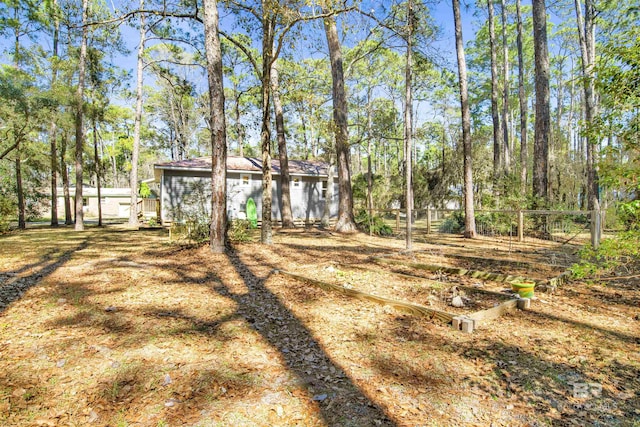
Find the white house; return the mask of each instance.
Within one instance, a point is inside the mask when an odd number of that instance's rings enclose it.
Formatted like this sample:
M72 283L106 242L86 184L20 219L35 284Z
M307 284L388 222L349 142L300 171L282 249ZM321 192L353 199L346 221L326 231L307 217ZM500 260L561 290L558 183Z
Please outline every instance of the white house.
M155 164L155 176L160 185L161 217L163 223L182 220L187 215L209 215L211 202L211 157ZM330 217L337 217L338 203L338 193L337 176L334 180L333 194L327 195L328 163L316 161L289 160L291 202L294 219L312 222L321 219L324 211L325 204L330 203ZM227 211L229 219L244 218L247 200L251 198L255 200L259 217L262 207L262 161L256 158L228 156L227 161ZM272 219L281 220L281 189L279 160L272 159Z

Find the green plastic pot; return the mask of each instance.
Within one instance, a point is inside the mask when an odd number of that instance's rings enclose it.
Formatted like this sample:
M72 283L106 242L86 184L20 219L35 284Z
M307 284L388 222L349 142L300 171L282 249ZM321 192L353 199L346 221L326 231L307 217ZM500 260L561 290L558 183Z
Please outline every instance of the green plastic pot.
M511 284L513 291L517 292L521 298L533 298L534 294L535 283L531 282L515 282Z

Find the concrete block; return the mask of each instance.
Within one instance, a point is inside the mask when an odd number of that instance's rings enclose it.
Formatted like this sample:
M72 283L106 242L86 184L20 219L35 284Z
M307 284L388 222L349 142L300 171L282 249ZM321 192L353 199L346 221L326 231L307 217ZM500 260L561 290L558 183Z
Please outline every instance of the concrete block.
M518 300L517 305L518 309L525 310L525 309L529 309L531 305L531 299L527 298L523 298Z
M456 330L460 330L462 325L463 317L454 317L452 321L452 328Z
M463 319L462 322L461 329L463 333L472 333L474 329L474 326L475 322L471 319Z

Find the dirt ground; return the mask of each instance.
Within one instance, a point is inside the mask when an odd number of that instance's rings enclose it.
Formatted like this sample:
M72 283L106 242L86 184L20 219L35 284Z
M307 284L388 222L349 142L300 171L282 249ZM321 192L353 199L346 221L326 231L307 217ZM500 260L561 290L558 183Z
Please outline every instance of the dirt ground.
M447 303L447 293L460 284L504 291L505 285L437 273L417 278L374 261L375 256L392 258L548 278L565 270L574 257L576 247L543 242L516 244L487 239L469 241L456 237L428 236L409 254L403 252L404 242L359 234L346 236L315 229L276 232L272 247L253 243L235 245L227 255L214 255L206 248L169 242L167 230L129 230L115 225L79 233L67 228L42 228L0 236L0 426L383 426L640 426L640 283L633 277L594 283L569 282L552 294L538 292L530 310L514 311L465 335L440 322L324 290L276 272L280 270L387 297L455 312Z

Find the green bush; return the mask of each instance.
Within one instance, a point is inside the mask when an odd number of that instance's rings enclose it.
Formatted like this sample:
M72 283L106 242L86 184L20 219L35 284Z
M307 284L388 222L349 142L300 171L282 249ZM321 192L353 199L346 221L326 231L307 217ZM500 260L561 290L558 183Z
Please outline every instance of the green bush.
M11 199L0 194L0 233L3 233L9 230L9 226L11 218L15 215L15 211L16 207Z
M621 203L618 207L617 211L619 219L623 224L627 230L640 230L640 200L634 200L629 202Z
M389 236L393 234L393 230L390 226L386 224L381 216L373 215L375 216L370 216L366 210L360 210L355 217L356 224L359 229L364 232L382 236Z
M187 229L187 238L197 243L200 243L208 241L210 237L210 218L207 216L194 216L187 217L186 223Z
M145 182L141 182L139 188L139 194L142 198L146 198L150 197L152 193L150 188L148 184Z
M253 228L251 222L248 220L233 220L230 225L228 232L228 237L231 242L238 243L243 243L253 241L250 231Z
M515 216L504 213L496 212L491 212L487 213L480 213L475 215L476 229L483 234L500 235L509 235L514 229L511 224ZM464 228L464 215L462 221Z
M464 229L464 212L456 211L450 216L444 219L441 223L439 227L439 232L443 233L447 233L456 234L461 233Z
M591 245L585 246L579 253L580 261L569 268L573 277L579 279L603 276L603 275L628 274L637 270L640 266L640 232L637 230L621 233L613 238L603 240L596 251Z

